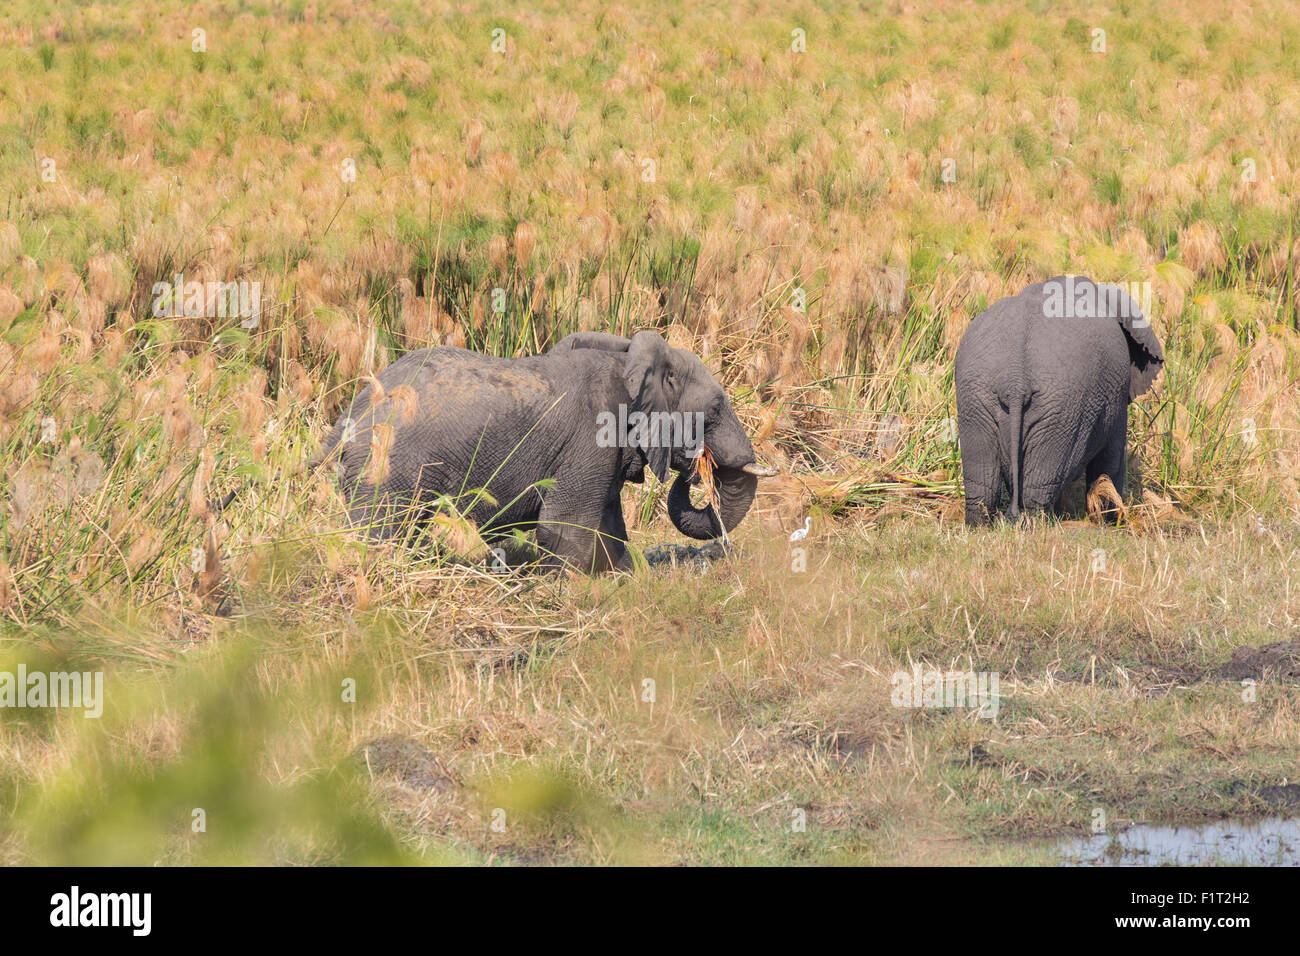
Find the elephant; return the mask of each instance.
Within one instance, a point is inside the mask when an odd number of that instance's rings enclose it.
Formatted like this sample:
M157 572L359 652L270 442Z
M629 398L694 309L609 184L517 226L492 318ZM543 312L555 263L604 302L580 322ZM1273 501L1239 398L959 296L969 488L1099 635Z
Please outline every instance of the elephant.
M632 569L620 497L624 482L642 483L647 465L661 482L677 471L666 503L675 528L691 538L709 541L739 525L755 497L758 479L777 472L757 464L749 438L718 382L696 355L669 345L656 331L640 331L629 338L605 333L573 333L542 355L502 359L449 346L412 350L384 370L361 391L324 441L312 464L333 458L353 523L367 528L375 539L390 538L413 527L426 527L450 498L490 545L517 531L535 531L543 569L578 569L590 573ZM716 507L692 505L688 488L699 479L694 458L706 449L715 468Z
M1084 276L1061 275L1026 287L1019 295L1002 299L978 315L963 334L955 359L955 382L967 525L987 525L995 515L1004 484L1009 490L1008 518L1014 522L1023 513L1055 513L1062 489L1086 471L1088 486L1105 474L1124 495L1128 405L1149 389L1165 363L1162 346L1134 299L1119 286L1099 284Z

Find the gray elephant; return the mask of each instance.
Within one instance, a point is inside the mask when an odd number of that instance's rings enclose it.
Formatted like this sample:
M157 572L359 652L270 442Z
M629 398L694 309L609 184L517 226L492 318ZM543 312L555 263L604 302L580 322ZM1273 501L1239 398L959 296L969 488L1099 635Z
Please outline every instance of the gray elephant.
M1011 497L1007 517L1014 521L1023 512L1055 512L1062 489L1085 471L1089 486L1101 475L1107 475L1122 495L1126 476L1126 443L1129 403L1148 390L1163 366L1163 348L1134 299L1117 286L1099 284L1083 276L1060 276L1030 286L1016 296L1000 300L976 317L962 337L956 357L955 381L967 524L982 525L993 519L1004 483Z
M620 496L624 482L642 483L646 466L663 482L671 469L678 473L667 500L670 519L683 534L706 541L740 524L754 498L758 478L776 473L757 465L751 443L722 389L702 362L687 351L671 348L659 334L644 330L629 338L599 333L575 333L543 355L505 360L451 347L425 348L402 356L364 389L330 432L313 464L335 459L352 520L380 538L427 524L449 497L491 544L516 530L535 531L543 566L596 572L631 568ZM717 508L692 506L688 486L698 478L692 468L703 445L716 465Z

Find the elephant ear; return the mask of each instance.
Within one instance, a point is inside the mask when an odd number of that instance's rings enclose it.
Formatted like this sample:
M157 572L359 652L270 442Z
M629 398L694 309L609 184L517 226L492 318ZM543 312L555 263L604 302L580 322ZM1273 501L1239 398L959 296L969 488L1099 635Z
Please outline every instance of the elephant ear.
M1127 338L1130 360L1130 401L1135 400L1149 389L1160 372L1164 363L1163 349L1149 321L1126 293L1121 293L1121 315L1117 318Z
M627 358L624 370L624 381L632 403L632 409L648 416L656 412L667 412L671 410L667 378L671 368L671 349L661 335L651 331L642 331L633 336L627 349ZM649 427L637 430L642 437L640 445L654 474L662 481L667 481L670 463L670 450L658 441L651 447Z
M632 342L628 338L608 333L596 332L577 332L566 336L549 351L553 353L565 352L575 349L594 349L613 352L627 352Z

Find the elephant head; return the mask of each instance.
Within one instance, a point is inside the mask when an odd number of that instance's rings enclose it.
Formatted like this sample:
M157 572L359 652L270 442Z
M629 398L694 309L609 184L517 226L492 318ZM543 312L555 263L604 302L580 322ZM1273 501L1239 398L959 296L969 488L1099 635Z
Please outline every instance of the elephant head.
M1080 316L1112 317L1118 322L1125 336L1129 354L1130 376L1129 400L1134 401L1150 388L1163 367L1164 361L1163 349L1147 317L1129 291L1119 285L1098 283L1086 276L1074 275L1060 275L1031 287L1026 292L1037 291L1042 298L1043 315L1073 314L1063 310L1074 308Z
M758 465L750 441L722 389L703 362L686 350L670 347L659 333L644 330L629 338L603 333L574 333L560 342L552 351L587 348L626 353L622 374L630 401L630 411L640 412L650 426L632 431L649 467L661 481L667 481L669 469L677 472L667 502L669 517L680 532L699 541L715 538L739 525L754 500L758 478L777 474L775 469ZM719 515L709 505L698 509L690 503L689 488L702 443L714 460Z

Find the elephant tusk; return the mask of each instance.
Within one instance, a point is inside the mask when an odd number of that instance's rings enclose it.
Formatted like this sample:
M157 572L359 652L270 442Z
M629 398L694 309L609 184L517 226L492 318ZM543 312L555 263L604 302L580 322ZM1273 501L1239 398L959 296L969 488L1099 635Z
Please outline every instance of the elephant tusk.
M748 474L758 477L772 477L778 475L778 469L772 466L762 466L755 463L749 463L742 466L742 470Z

